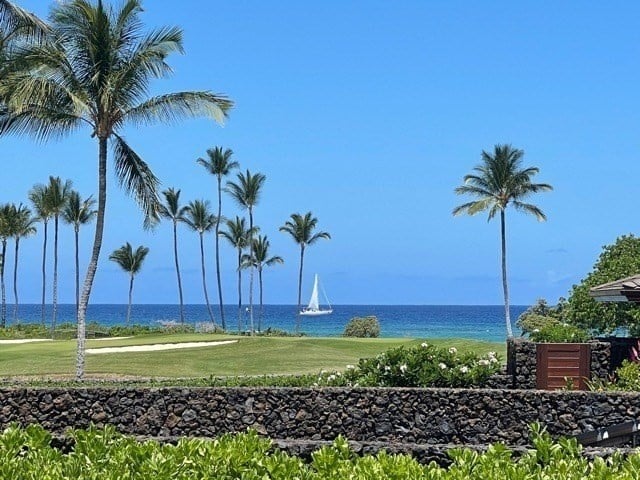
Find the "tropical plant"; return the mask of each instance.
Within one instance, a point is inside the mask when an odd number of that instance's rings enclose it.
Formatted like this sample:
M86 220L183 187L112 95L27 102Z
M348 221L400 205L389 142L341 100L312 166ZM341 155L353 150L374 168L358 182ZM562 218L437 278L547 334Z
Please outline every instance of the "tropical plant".
M228 241L237 251L237 263L238 285L238 332L242 332L242 282L243 250L248 247L250 240L250 234L247 228L245 219L236 216L234 220L229 219L225 220L226 230L220 231L220 235Z
M243 257L243 266L248 266L251 262L258 272L259 284L259 297L260 313L258 321L258 332L261 332L262 323L264 315L263 300L263 278L262 274L265 266L271 266L277 264L283 264L284 262L283 258L279 256L271 256L269 251L270 245L266 235L264 236L258 235L252 242L252 255L246 253Z
M15 243L14 270L13 275L14 301L14 310L13 315L14 323L19 323L18 312L19 301L18 296L18 267L19 249L20 239L35 235L37 230L35 226L36 222L36 219L32 217L31 212L25 205L20 204L16 209L13 215L14 217L14 222L12 230Z
M618 237L613 244L603 246L602 251L590 272L577 285L573 285L562 317L570 323L598 334L608 334L619 328L628 328L631 335L637 337L640 333L640 306L631 302L598 302L588 294L591 287L622 279L640 273L640 237L631 234Z
M505 211L510 204L518 211L534 215L540 221L545 221L546 217L540 208L532 204L523 202L530 194L552 190L552 185L537 183L532 183L532 179L540 170L536 167L521 167L524 150L515 149L510 145L495 145L493 153L482 151L482 163L473 169L475 173L465 175L463 179L464 184L455 189L455 193L461 195L470 195L479 199L457 206L452 212L454 216L464 213L474 215L481 212L488 211L488 221L498 213L500 214L501 236L501 253L502 283L504 296L507 337L513 336L510 316L506 253L506 234Z
M43 223L43 238L42 261L41 267L42 277L41 308L41 325L45 326L46 308L46 265L47 251L48 229L48 223L51 217L47 193L47 186L42 184L37 184L29 191L28 196L33 206L37 216L37 220Z
M216 324L209 300L206 279L204 246L203 239L205 233L209 232L215 227L216 219L214 215L210 212L209 202L205 200L190 201L186 209L184 221L189 228L198 233L200 242L201 264L201 269L203 289L208 312L212 323Z
M63 220L74 227L75 261L75 290L76 312L76 318L79 304L79 297L80 293L79 286L79 234L80 226L89 224L98 212L94 208L96 203L91 195L83 201L78 191L71 191L69 195L68 201L62 213Z
M375 338L379 337L380 331L380 325L376 316L369 316L365 317L355 317L350 320L345 327L343 336L347 337L366 338Z
M137 247L134 252L129 242L128 243L113 251L109 257L109 260L116 262L124 271L128 273L130 278L128 298L128 305L126 319L126 324L130 325L130 317L132 302L133 283L136 274L138 274L149 251L149 248L142 246Z
M261 191L267 176L260 173L252 174L247 169L246 174L240 173L237 176L237 182L227 182L227 190L240 207L247 210L249 215L249 254L253 256L253 236L254 232L253 209L258 203L261 195ZM250 277L249 282L249 305L250 327L252 336L255 331L254 327L253 306L253 290L254 262L249 262Z
M217 181L218 209L215 227L215 250L217 283L219 300L220 314L222 329L226 331L226 323L224 313L222 288L220 268L219 240L220 238L220 224L222 220L222 185L221 187L222 178L227 176L231 171L239 166L238 162L230 160L234 152L230 149L224 149L217 146L212 149L207 150L208 159L198 158L197 163L203 166L208 172L216 177Z
M322 231L313 233L317 225L318 219L313 216L311 212L307 212L304 216L298 213L291 214L291 219L287 221L279 230L289 234L292 238L300 247L300 261L298 281L297 315L296 322L296 333L298 333L300 328L300 319L301 297L302 281L305 247L315 244L320 239L330 239L331 237L329 233Z
M45 186L46 192L45 192L47 207L54 221L54 260L53 273L52 296L52 310L51 331L52 337L54 332L57 318L58 271L58 245L59 223L60 218L67 204L72 188L72 183L70 180L62 181L60 177L49 176L49 183Z
M180 195L181 191L170 188L161 192L166 201L160 207L159 214L166 219L171 220L173 228L174 261L176 270L180 307L180 322L184 325L184 307L182 285L179 263L178 254L177 224L185 221L185 214L187 210L186 206L180 207Z
M2 245L0 269L0 286L1 296L0 319L0 328L6 328L6 296L5 275L7 242L13 235L15 220L15 215L16 209L15 205L9 204L4 204L0 206L0 241Z
M107 6L100 0L70 0L54 5L51 11L51 42L26 48L13 61L22 68L7 77L0 87L0 98L7 97L7 110L0 113L0 133L30 134L41 141L71 133L82 125L89 125L91 135L98 141L98 203L95 236L78 309L78 338L76 375L79 380L84 374L85 324L86 311L96 271L102 244L107 190L107 146L112 142L116 176L126 191L133 194L145 213L146 226L157 221L158 213L157 179L149 167L121 136L125 124L146 125L158 122L171 123L183 117L206 116L222 122L232 104L226 97L203 91L171 93L148 98L150 79L167 77L172 72L166 60L171 53L182 52L182 30L174 27L159 29L144 35L141 19L142 5L141 0L127 0L120 9Z

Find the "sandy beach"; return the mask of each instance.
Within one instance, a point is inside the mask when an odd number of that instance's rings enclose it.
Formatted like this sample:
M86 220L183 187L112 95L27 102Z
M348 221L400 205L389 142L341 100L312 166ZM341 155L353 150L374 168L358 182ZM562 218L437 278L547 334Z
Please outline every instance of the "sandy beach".
M132 346L114 347L91 348L86 349L86 353L91 354L119 353L128 352L143 352L193 348L215 346L237 343L237 340L229 340L227 341L201 342L188 342L178 343L156 344Z

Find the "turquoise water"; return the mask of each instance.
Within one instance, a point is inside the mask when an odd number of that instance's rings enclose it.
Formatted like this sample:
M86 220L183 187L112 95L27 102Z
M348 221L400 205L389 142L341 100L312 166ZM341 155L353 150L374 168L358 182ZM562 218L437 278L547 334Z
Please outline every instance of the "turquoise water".
M426 305L422 306L400 305L334 305L334 314L320 317L301 317L301 331L310 336L341 336L347 321L356 316L374 315L379 319L382 337L442 338L456 337L495 341L503 341L506 336L504 317L504 307L499 305L481 306ZM131 323L145 325L159 325L159 322L179 321L179 305L132 305ZM263 330L269 327L289 331L295 330L296 307L291 305L265 305L261 325ZM110 326L125 324L127 305L97 304L88 306L87 320ZM27 304L20 305L18 318L24 323L36 323L41 321L41 305ZM205 305L185 305L185 322L190 323L209 321ZM228 330L238 330L238 305L225 305L225 318ZM58 306L57 323L75 321L75 305L63 304ZM511 313L513 324L527 306L512 306ZM256 328L261 317L259 306L254 306L254 321ZM248 327L248 315L244 305L242 311L243 330ZM7 320L11 325L13 310L12 305L7 306ZM213 306L216 321L220 322L218 307ZM51 315L51 305L47 309L47 320Z

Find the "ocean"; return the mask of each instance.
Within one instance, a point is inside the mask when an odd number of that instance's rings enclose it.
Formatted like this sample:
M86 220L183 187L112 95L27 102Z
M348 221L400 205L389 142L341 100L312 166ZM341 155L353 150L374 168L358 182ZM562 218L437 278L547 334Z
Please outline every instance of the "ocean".
M349 320L353 317L375 315L380 323L382 337L438 338L457 337L502 342L506 337L503 305L477 306L429 305L333 305L334 312L330 315L314 317L301 317L301 331L310 336L340 336ZM179 306L168 304L140 304L132 306L131 324L159 326L163 322L179 321ZM293 332L295 328L296 316L296 307L291 305L265 305L261 324L263 330L269 327ZM94 304L88 306L87 321L109 326L125 324L127 306L120 304ZM22 323L37 323L41 321L41 306L37 304L19 305L18 317ZM185 305L185 322L190 323L209 321L206 305ZM75 305L61 303L58 307L57 323L75 322ZM234 331L238 329L238 305L225 305L225 318L228 330ZM515 321L527 306L512 306L510 311L515 330ZM7 304L7 324L13 323L13 305ZM254 306L254 321L256 329L261 316L259 306ZM243 305L243 329L248 327L248 315ZM218 306L212 306L216 321L220 322ZM47 304L47 322L51 316L52 306Z

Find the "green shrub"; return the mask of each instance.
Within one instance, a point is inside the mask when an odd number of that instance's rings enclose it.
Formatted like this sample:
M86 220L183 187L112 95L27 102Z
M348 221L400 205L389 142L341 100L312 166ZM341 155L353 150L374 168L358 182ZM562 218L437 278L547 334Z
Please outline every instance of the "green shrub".
M376 316L369 316L365 317L353 317L347 324L344 331L343 336L347 337L368 338L375 338L379 337L380 331L380 326Z
M576 326L558 322L556 323L550 323L539 329L534 329L530 334L530 339L535 342L550 343L583 343L589 340L591 337L588 332Z

